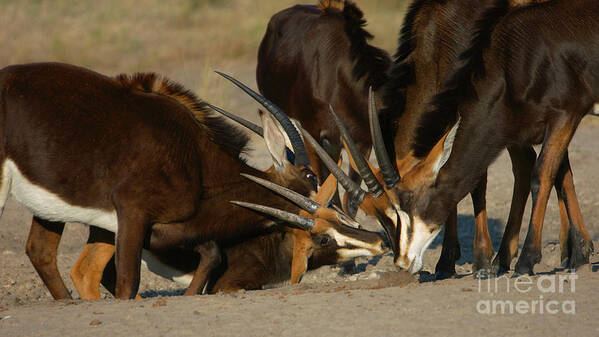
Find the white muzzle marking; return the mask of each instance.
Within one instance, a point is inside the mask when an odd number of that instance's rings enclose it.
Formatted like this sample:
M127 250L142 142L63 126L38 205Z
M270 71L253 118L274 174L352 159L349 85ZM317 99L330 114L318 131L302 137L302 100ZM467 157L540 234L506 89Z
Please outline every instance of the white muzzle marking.
M412 239L408 247L408 259L410 262L410 268L409 272L414 273L412 274L419 272L423 266L423 257L426 250L438 234L440 231L440 226L431 232L428 226L418 217L414 217L414 228Z
M401 229L399 253L399 257L396 262L399 267L413 274L419 272L423 266L423 257L426 250L440 231L440 226L431 232L426 223L419 217L414 217L414 222L411 224L410 217L404 212L400 212L401 222ZM412 236L408 238L408 226L412 226Z

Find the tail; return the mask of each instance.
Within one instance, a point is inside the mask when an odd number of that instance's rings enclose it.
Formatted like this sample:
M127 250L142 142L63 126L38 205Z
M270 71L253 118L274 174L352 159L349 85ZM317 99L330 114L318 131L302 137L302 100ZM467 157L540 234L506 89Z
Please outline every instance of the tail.
M344 0L320 0L318 5L318 9L321 11L325 12L331 9L342 11L344 10L346 1Z

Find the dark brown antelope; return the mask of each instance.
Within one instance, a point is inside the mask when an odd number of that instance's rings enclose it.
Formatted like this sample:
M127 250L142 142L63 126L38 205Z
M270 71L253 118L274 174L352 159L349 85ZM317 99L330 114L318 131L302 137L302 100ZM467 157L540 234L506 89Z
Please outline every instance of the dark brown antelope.
M313 201L297 193L263 179L246 175L247 178L283 196L301 208L300 216L271 208L248 203L235 202L240 205L284 222L282 227L273 227L251 239L221 242L222 254L214 240L195 247L195 252L176 250L143 251L143 262L150 271L189 287L185 295L196 295L204 289L209 293L259 289L266 285L290 280L292 284L299 282L306 270L343 262L358 256L371 256L383 254L387 249L387 241L379 234L355 228L359 225L343 214L320 206L328 203L334 194L337 186L336 178L332 174L324 183ZM81 298L91 300L100 298L99 285L103 284L109 291L114 293L114 268L111 264L105 270L106 262L114 255L113 234L94 231L93 244L87 245L71 272L71 276ZM214 107L220 112L232 118L262 136L266 130L219 108ZM290 227L283 226L292 223Z
M7 67L0 71L2 131L2 205L10 194L36 215L26 247L30 259L55 298L71 297L56 269L56 250L65 221L76 221L116 233L116 297L131 298L137 293L142 247L193 249L200 242L214 240L231 240L253 236L273 223L253 213L228 205L230 199L240 199L260 203L265 201L264 192L239 175L243 172L281 182L304 195L314 191L308 159L301 138L289 120L283 120L283 113L268 102L256 96L281 122L295 152L295 167L287 160L282 144L271 150L275 164L272 170L262 172L245 165L238 157L246 148L248 137L213 114L205 104L180 86L152 75L110 78L79 67L64 64L42 63ZM268 203L285 210L293 206L277 198L270 198Z
M258 87L263 95L283 109L291 117L299 121L327 150L333 158L337 158L341 149L339 134L328 112L330 103L348 125L351 134L362 153L369 152L372 145L368 134L367 97L368 87L372 86L376 90L384 84L387 78L386 72L390 64L390 59L386 52L367 43L373 36L363 28L366 22L361 11L352 1L330 0L321 0L318 6L299 5L283 10L272 17L260 46L258 55L257 78ZM327 176L328 172L319 162L314 152L308 148L311 161L321 181Z
M400 174L405 173L427 154L427 150L436 141L434 134L440 132L437 125L431 123L429 146L424 148L414 147L414 138L420 118L428 108L427 102L435 95L444 89L443 81L461 53L468 47L476 17L494 1L456 1L417 0L412 2L401 31L399 46L389 80L386 84L384 97L385 107L380 113L381 117L388 119L382 125L388 149L395 149L389 153L396 159ZM499 253L493 262L493 270L500 273L509 270L510 263L517 250L518 235L530 185L530 178L536 155L531 146L510 146L508 149L512 160L515 179L513 200L504 238ZM475 277L487 276L492 264L493 251L487 227L485 204L486 173L471 194L474 207L476 228L475 232L473 269ZM457 212L452 212L446 223L442 254L436 268L436 278L443 278L455 274L455 261L461 256L457 235ZM539 0L511 1L510 8L536 2L544 2ZM562 234L569 228L569 221L562 216ZM560 209L565 209L564 199L559 196ZM567 249L562 249L563 258L567 258ZM443 121L439 121L439 125L443 125Z
M534 265L541 259L541 231L549 192L554 182L566 205L565 209L571 223L569 233L570 267L586 263L593 247L582 221L578 204L567 196L575 194L573 185L566 187L571 175L566 149L581 118L590 111L599 99L599 47L596 34L599 15L599 5L591 0L555 1L521 7L510 11L510 1L502 0L493 3L475 24L476 33L469 48L458 58L460 66L452 70L442 92L434 97L431 108L419 120L414 142L416 149L428 149L426 156L401 176L395 170L383 144L377 113L371 112L371 124L375 151L386 185L386 196L395 209L379 207L380 222L399 223L396 234L396 264L413 272L421 268L422 255L457 202L474 189L490 164L503 148L513 146L524 147L543 142L543 149L534 165L531 186L533 198L533 210L527 238L516 268L518 274L532 274ZM435 136L438 140L431 143L431 134L439 130Z

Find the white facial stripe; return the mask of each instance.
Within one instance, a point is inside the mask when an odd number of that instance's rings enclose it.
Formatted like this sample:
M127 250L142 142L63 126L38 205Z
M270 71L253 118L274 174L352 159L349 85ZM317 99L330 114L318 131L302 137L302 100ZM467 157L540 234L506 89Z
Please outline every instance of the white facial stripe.
M395 209L391 208L387 208L385 211L385 215L392 220L393 224L397 229L398 223L397 224L398 219L397 214L398 213Z
M6 176L10 178L10 195L35 215L50 221L73 222L77 222L102 228L109 231L116 233L117 229L117 220L116 211L109 211L91 208L87 208L71 205L61 199L57 195L38 186L29 181L20 171L16 165L12 160L8 159L3 163L3 171Z
M400 223L401 228L399 246L399 253L400 257L405 255L405 251L408 246L408 228L412 225L410 216L405 212L403 211L399 211L398 213L401 220Z
M339 249L337 252L342 259L344 260L348 260L356 257L367 256L373 256L373 254L370 250L366 249Z
M415 273L421 270L423 263L423 255L428 247L440 231L440 226L431 233L429 227L420 217L414 217L414 230L411 242L408 248L408 257L410 262L412 262L412 267L410 272Z
M348 245L352 245L356 247L367 248L365 249L381 250L374 245L366 243L344 235L340 233L332 228L330 228L325 232L333 238L336 242L338 246L343 247Z

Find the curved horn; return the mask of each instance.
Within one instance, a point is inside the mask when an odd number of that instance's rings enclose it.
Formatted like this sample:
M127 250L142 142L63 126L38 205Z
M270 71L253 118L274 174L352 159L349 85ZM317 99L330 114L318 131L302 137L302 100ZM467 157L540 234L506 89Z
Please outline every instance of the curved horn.
M242 176L280 195L294 203L301 208L313 215L321 205L310 199L296 192L264 179L259 178L248 174L241 173Z
M298 131L285 113L278 107L270 101L257 93L236 79L226 74L216 71L216 73L229 80L245 92L270 112L271 112L281 125L288 136L295 154L295 162L296 166L309 166L310 162L302 139Z
M329 105L330 111L342 135L346 142L351 155L358 169L360 175L364 181L373 197L377 197L381 195L383 191L383 188L370 168L363 155L357 150L357 146L339 117L335 112L331 104Z
M312 230L314 227L314 220L312 219L306 218L299 215L266 206L243 202L237 201L229 201L233 204L276 219L281 220L291 227L293 227L308 231Z
M387 153L385 146L376 108L372 86L369 89L369 115L371 134L376 157L387 189L393 189L400 180L399 176L391 162Z
M316 141L308 132L302 129L304 136L312 146L319 157L323 162L328 169L337 179L347 192L352 196L352 200L354 200L359 204L361 203L365 195L365 191L362 190L360 186L353 181L340 169L332 158L328 154Z
M243 118L233 114L225 110L213 105L206 103L212 110L216 111L229 118L240 124L245 127L262 137L263 137L263 128Z

